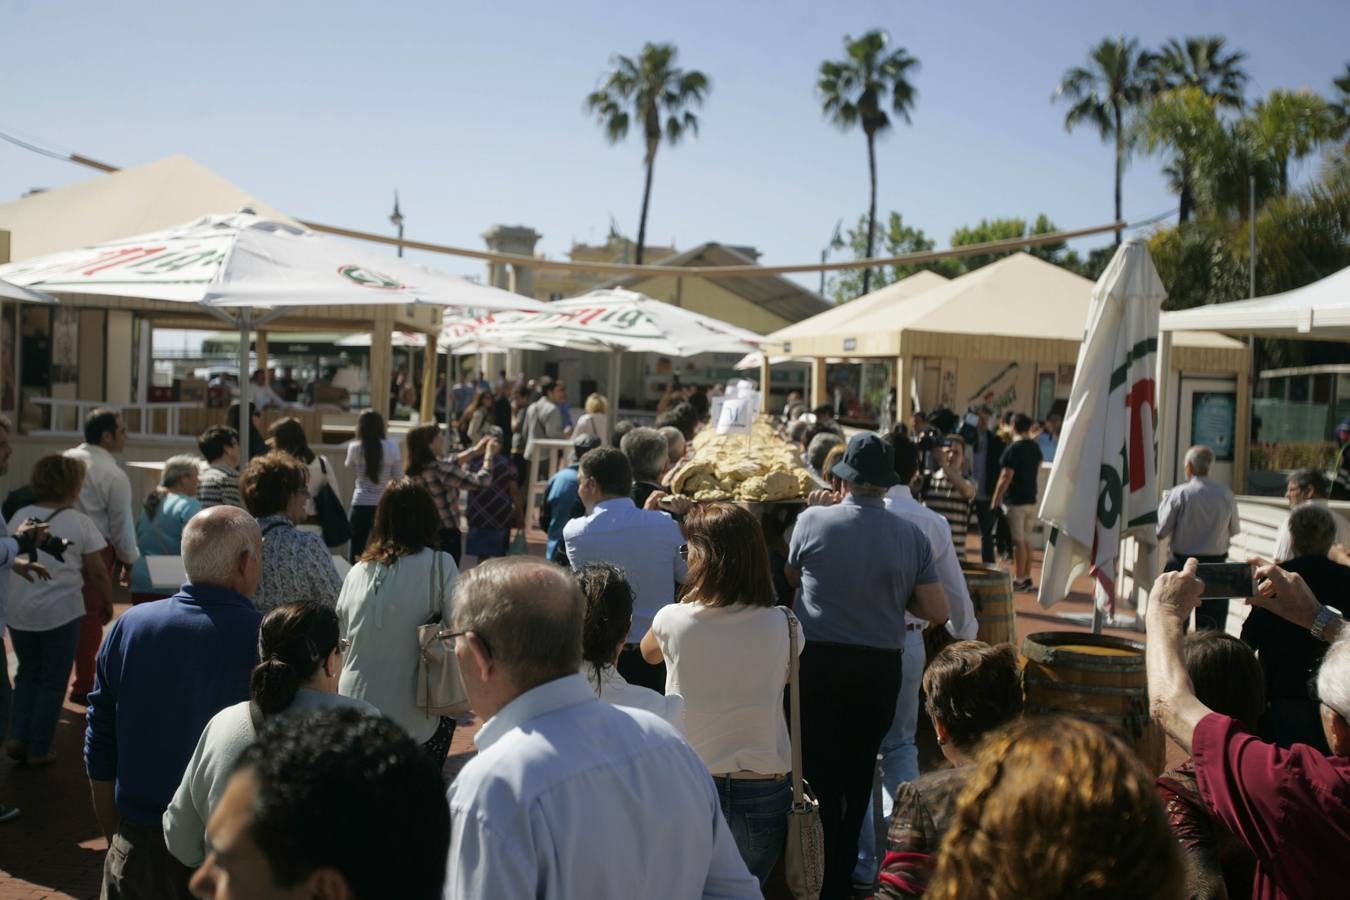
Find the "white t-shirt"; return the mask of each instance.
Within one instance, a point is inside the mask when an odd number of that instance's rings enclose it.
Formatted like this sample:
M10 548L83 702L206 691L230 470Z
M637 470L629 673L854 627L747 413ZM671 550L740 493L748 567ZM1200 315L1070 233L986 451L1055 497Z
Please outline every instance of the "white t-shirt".
M397 478L402 474L402 462L398 446L393 440L385 439L381 442L383 450L378 483L371 482L367 476L364 455L360 441L355 439L348 444L345 465L355 473L355 483L352 502L352 506L376 506L388 482Z
M597 698L611 705L645 710L661 717L682 733L684 729L683 718L683 699L677 694L663 695L646 687L630 684L613 666L604 666L597 679L595 665L583 661L581 671L596 694Z
M685 733L688 740L713 775L745 770L767 775L786 773L791 770L791 749L782 705L788 670L790 640L787 619L782 608L735 605L720 608L687 602L666 605L658 611L651 626L667 664L667 694L678 694L684 698Z
M50 581L35 580L31 583L11 571L8 610L8 626L12 629L37 632L55 629L83 616L85 612L82 591L84 580L82 571L84 555L100 551L108 545L92 520L86 514L68 507L52 518L55 508L41 505L32 505L21 508L7 524L11 534L30 517L49 521L49 534L71 542L61 561L42 551L38 551L38 561L45 565L52 576Z

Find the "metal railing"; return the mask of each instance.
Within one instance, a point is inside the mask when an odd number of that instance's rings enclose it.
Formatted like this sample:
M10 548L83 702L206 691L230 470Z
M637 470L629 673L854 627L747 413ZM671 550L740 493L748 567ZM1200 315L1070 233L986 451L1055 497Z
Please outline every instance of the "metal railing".
M48 408L51 414L48 427L32 431L34 435L55 436L82 436L84 420L97 408L108 408L120 411L126 420L129 435L138 438L164 438L180 436L180 411L188 409L200 409L204 404L191 402L149 403L112 403L102 400L89 400L46 398L31 398L28 402Z

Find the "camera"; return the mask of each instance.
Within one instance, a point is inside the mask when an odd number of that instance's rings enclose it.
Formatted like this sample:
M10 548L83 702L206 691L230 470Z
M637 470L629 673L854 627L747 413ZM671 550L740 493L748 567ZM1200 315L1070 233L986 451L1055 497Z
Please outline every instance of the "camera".
M59 562L64 562L64 553L72 542L53 535L49 534L40 541L34 541L33 548L29 555L35 560L35 551L42 551L53 557ZM36 526L42 525L43 521L34 517L26 520L24 524Z
M915 436L914 441L920 453L929 453L941 446L944 438L943 432L938 428L930 425L925 427Z

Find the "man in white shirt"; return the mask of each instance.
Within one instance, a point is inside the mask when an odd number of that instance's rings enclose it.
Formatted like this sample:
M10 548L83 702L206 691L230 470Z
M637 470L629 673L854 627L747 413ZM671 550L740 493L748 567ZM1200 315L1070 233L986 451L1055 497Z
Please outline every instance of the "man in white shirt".
M950 617L945 628L955 640L975 640L978 629L974 609L951 536L950 525L941 514L927 508L913 498L909 485L914 481L919 465L918 447L904 435L892 432L888 439L895 451L895 468L900 483L888 489L884 502L886 510L917 526L928 538L938 579L948 601ZM883 790L883 818L890 821L895 792L901 783L912 781L920 776L916 741L922 678L926 660L924 638L925 620L907 612L905 616L906 630L902 659L902 679L894 719L881 743L879 751ZM873 884L880 861L876 853L876 830L870 809L860 833L858 864L853 875L856 884Z
M1226 561L1231 538L1240 531L1241 525L1235 498L1229 488L1207 478L1214 459L1214 452L1201 444L1187 450L1184 467L1186 481L1165 492L1158 509L1157 537L1170 539L1170 557L1164 567L1164 571L1180 571L1188 558L1195 557L1200 563L1220 563ZM1229 598L1204 599L1196 612L1196 628L1224 630L1227 622Z
M1327 503L1327 480L1322 472L1310 467L1293 471L1287 479L1286 499L1291 510L1305 503L1315 503L1325 507ZM1273 558L1278 563L1294 557L1293 543L1287 517L1278 530ZM1333 546L1333 554L1345 552L1346 548L1350 548L1350 523L1340 514L1329 510L1336 525L1335 545L1339 545L1339 551Z
M275 391L267 382L266 371L262 369L256 369L250 378L249 399L255 408L260 410L274 408L286 408L291 405Z
M127 432L121 414L112 409L100 408L91 412L84 424L84 442L63 454L82 461L86 467L85 479L76 508L91 519L109 545L101 551L115 584L123 588L129 587L132 567L140 555L136 539L130 480L113 455L125 450ZM108 620L102 595L86 583L84 594L86 614L81 623L75 663L75 677L70 696L73 702L83 705L94 683L96 658L104 626Z
M614 447L599 447L584 454L579 465L578 495L588 513L586 517L572 520L564 527L563 536L570 567L576 571L589 562L607 562L621 567L634 591L634 607L629 636L615 666L627 681L664 693L666 678L664 663L652 665L643 660L639 644L659 608L674 601L675 585L686 580L686 563L681 551L685 542L679 526L667 513L637 508L631 497L633 480L631 464L623 452Z
M540 558L512 557L489 560L463 575L457 587L452 638L470 705L485 720L474 740L478 752L447 790L452 834L446 866L445 899L518 898L680 897L759 898L762 894L738 852L705 765L669 724L647 712L600 703L584 676L579 674L584 601L572 575Z

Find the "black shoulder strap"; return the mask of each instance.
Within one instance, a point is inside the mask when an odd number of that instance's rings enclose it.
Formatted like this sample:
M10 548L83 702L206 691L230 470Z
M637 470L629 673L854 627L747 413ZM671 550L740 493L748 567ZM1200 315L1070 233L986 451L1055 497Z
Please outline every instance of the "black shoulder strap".
M316 454L317 458L320 463L321 471L324 475L327 475L326 463L322 455Z
M44 524L49 523L61 513L74 508L70 506L66 506L57 509L44 519L42 521Z

